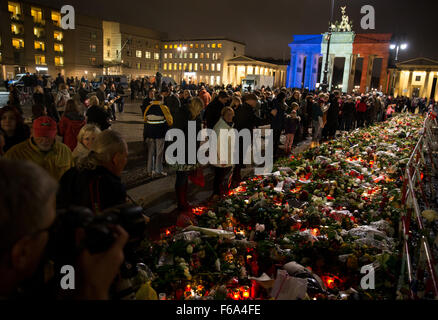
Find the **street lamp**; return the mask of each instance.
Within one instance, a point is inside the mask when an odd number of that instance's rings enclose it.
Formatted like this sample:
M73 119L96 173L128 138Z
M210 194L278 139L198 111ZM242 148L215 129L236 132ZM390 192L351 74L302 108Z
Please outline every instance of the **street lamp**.
M327 38L327 49L325 65L324 70L324 75L322 85L321 85L323 92L327 92L328 86L329 88L328 81L328 67L329 59L330 45L332 33L332 25L334 9L334 0L331 0L331 13L330 17L329 28Z
M398 41L395 43L390 44L390 50L396 50L395 57L395 63L397 63L398 59L399 51L401 50L405 50L408 48L408 44L406 43L401 43ZM391 93L392 97L394 95L395 77L395 73L394 71L392 75L391 86ZM395 68L397 69L397 67L395 64Z

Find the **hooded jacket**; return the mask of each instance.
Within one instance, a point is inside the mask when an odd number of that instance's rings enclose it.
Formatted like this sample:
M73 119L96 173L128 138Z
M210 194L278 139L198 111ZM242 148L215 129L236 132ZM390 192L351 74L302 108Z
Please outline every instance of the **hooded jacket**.
M77 137L81 129L86 123L84 116L73 112L69 113L63 115L58 125L59 129L58 131L59 135L63 137L63 143L67 145L72 152L76 148L77 144Z

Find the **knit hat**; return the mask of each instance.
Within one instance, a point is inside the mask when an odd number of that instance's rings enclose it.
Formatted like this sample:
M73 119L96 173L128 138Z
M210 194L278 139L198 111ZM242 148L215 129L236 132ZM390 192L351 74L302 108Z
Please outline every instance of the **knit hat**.
M57 133L57 125L55 121L51 118L47 116L43 116L34 120L33 125L33 133L34 137L46 137L55 138Z

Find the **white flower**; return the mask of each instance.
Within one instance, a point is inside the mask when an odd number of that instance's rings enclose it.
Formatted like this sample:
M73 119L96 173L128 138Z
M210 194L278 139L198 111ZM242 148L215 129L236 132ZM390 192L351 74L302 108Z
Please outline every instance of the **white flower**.
M257 222L256 227L256 231L263 232L265 231L265 225L263 224L258 224Z

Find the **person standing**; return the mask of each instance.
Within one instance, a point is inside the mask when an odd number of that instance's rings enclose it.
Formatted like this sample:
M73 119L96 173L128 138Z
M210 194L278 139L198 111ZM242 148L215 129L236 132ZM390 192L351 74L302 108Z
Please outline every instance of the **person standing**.
M158 93L155 93L154 101L146 109L144 115L144 136L146 143L148 152L147 159L147 171L149 175L153 176L157 174L162 175L167 175L163 171L163 164L165 140L166 131L173 125L173 118L168 107L163 102L162 96Z
M347 98L342 108L342 116L344 120L344 127L345 131L349 131L353 129L353 123L355 116L355 106L353 100L351 96L347 96Z
M358 101L356 106L357 124L358 128L363 128L365 123L367 110L366 97L364 96Z
M206 106L204 115L204 119L206 122L206 127L209 129L213 129L216 124L219 120L221 116L222 109L227 105L230 97L226 91L220 91L217 97L216 96L210 104Z
M291 153L295 135L299 126L301 119L297 114L297 110L293 110L290 114L286 116L285 121L285 132L286 136L285 151L288 157Z
M235 113L233 107L226 107L222 109L221 116L219 120L214 127L215 132L218 140L217 143L217 160L215 165L214 163L214 173L215 173L213 185L213 197L218 198L225 194L228 190L228 186L224 186L225 177L230 173L233 165L232 161L233 157L233 143L235 143L234 126L233 120Z
M24 123L24 120L21 114L15 107L10 106L6 106L0 109L0 130L2 130L4 134L4 142L3 151L6 152L14 146L28 139L30 135L30 130L28 126Z
M164 98L164 104L169 110L173 118L176 115L178 111L181 107L181 103L179 99L167 86L163 86L161 90L161 93Z
M175 190L177 199L178 209L181 212L186 212L190 213L190 209L191 207L187 200L188 182L189 174L199 167L198 163L189 163L189 123L195 126L196 137L202 128L202 123L200 114L204 107L203 101L198 97L193 97L189 104L184 104L182 108L178 111L174 120L173 128L181 130L184 133L185 141L184 145L185 149L185 156L182 163L178 163L171 165L176 171L176 175ZM192 151L196 153L200 145L200 141L196 141L196 150Z
M274 101L273 108L271 112L272 117L271 118L271 129L273 130L274 146L273 153L275 158L277 155L280 143L281 134L284 129L285 119L286 115L286 111L288 107L285 101L287 97L285 92L281 91L277 96Z
M321 93L318 97L318 101L313 103L312 108L312 118L313 132L313 136L312 147L319 145L319 143L321 139L322 134L322 130L324 126L323 122L323 118L324 112L323 112L325 104L325 98L326 98L325 94Z
M340 92L338 91L334 91L332 95L330 95L330 106L327 112L327 123L325 127L324 128L322 136L325 138L329 139L333 139L334 138L339 125L339 115L340 107L339 103L340 97Z

